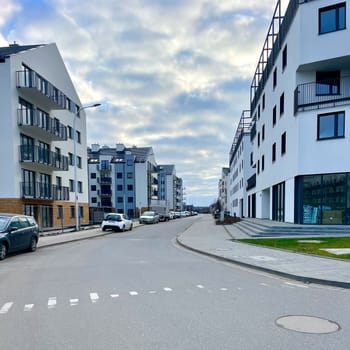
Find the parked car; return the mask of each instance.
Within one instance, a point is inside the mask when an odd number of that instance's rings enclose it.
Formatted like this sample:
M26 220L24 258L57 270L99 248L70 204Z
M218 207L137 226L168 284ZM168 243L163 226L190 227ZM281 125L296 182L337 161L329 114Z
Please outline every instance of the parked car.
M38 225L33 217L24 215L16 214L12 214L0 213L0 260L4 260L8 253L10 253L23 250L27 250L33 252L36 250L39 237L39 229Z
M157 212L153 211L146 211L140 216L139 221L141 223L146 223L144 224L151 223L158 223L159 221L159 216Z
M120 213L111 213L107 214L102 222L101 227L104 232L108 229L110 229L114 231L122 231L129 230L131 231L133 227L133 223L126 214Z

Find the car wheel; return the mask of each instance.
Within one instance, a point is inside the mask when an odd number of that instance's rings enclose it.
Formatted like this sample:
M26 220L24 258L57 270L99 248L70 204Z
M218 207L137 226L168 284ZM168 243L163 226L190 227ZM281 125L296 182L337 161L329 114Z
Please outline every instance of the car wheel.
M124 232L125 232L125 225L123 225L121 231Z
M133 224L131 224L130 227L129 231L131 231L133 228Z
M31 239L29 247L28 251L29 250L30 252L34 252L37 248L37 241L35 237L33 236Z
M106 231L106 228L104 227L103 226L102 231Z
M7 254L7 248L5 244L3 243L1 243L0 248L0 260L4 260Z

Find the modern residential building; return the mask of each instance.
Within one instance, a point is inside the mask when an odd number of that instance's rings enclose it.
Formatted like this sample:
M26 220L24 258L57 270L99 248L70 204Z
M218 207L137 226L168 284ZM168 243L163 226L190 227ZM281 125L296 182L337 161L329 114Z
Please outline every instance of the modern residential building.
M350 33L349 25L350 11L349 1L311 0L291 0L283 17L281 11L281 1L277 3L251 86L251 114L252 160L256 175L249 179L247 211L249 217L266 218L279 221L306 224L350 224L350 153L346 151L350 146L350 124L347 120L350 116Z
M222 212L226 214L228 213L228 198L227 194L228 186L229 173L230 169L225 167L223 169L222 167L222 172L221 177L218 183L218 188L219 198L221 209Z
M75 224L75 188L74 179L77 178L77 199L81 223L89 222L88 209L86 133L86 123L84 111L78 113L82 106L60 54L55 44L22 46L17 44L13 44L8 47L0 47L0 106L2 125L0 144L0 160L2 167L0 178L0 211L29 214L35 216L41 227L48 227ZM77 160L76 177L74 175L74 154ZM74 153L74 140L76 134L76 153Z
M113 211L126 213L131 217L135 217L139 215L139 211L151 207L151 200L158 200L158 190L157 167L154 154L152 147L135 147L128 148L121 144L117 144L115 148L111 148L106 146L101 147L97 144L93 144L88 150L89 195L90 211L93 220L99 220L104 213Z
M255 182L255 168L252 167L253 163L253 158L250 128L251 122L250 110L243 110L229 154L229 170L227 182L227 210L231 216L235 216L244 217L248 215L247 196L247 192L250 188L250 184Z
M177 181L175 165L158 165L157 169L158 173L158 196L160 200L165 200L169 209L172 210L176 210L177 206L177 201L176 196L177 198L176 183Z

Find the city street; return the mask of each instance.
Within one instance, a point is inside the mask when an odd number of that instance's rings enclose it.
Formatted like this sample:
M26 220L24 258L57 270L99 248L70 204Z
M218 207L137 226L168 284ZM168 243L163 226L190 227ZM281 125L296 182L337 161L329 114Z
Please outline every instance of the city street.
M350 289L304 284L255 271L192 252L176 244L176 236L186 230L198 218L190 217L159 224L140 226L130 232L116 233L91 239L38 249L35 253L14 254L0 263L0 350L52 350L163 349L220 349L262 349L291 350L297 349L318 350L347 349L350 341ZM300 316L294 319L289 316Z

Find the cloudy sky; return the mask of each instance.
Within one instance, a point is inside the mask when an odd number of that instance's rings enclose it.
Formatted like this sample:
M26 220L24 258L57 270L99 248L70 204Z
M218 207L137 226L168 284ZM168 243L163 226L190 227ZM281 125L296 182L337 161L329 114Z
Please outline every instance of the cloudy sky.
M93 102L103 102L102 108L87 110L88 128L87 142L114 147L116 143L123 143L127 146L153 146L157 164L175 164L177 173L184 181L187 203L198 205L208 205L217 198L217 186L222 167L228 167L228 154L242 110L249 108L250 85L277 0L0 0L0 46L5 46L15 41L20 44L39 44L56 42L83 104Z

